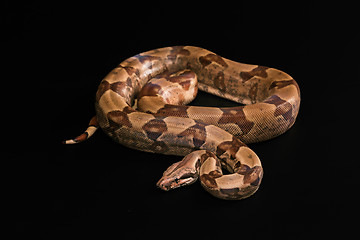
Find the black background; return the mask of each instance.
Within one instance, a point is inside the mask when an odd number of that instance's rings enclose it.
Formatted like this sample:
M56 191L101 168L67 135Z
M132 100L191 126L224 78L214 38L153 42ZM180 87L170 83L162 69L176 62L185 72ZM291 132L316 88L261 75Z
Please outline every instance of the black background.
M153 237L163 238L184 237L244 238L293 239L322 238L326 235L344 237L352 235L357 226L358 200L357 126L358 113L356 106L359 78L358 45L355 8L343 3L314 3L302 1L273 2L241 1L226 2L136 2L130 3L97 1L80 3L43 1L9 2L4 7L2 45L5 62L2 80L3 137L5 142L3 169L6 179L3 183L9 190L9 208L16 225L15 238L19 239L17 234L46 239L81 239L90 238L103 239ZM138 53L156 48L174 45L191 45L200 46L232 60L278 68L290 74L300 85L302 100L299 115L295 125L285 134L269 141L250 145L262 161L265 173L261 187L255 195L243 201L225 201L214 198L201 188L199 183L169 192L160 191L155 184L169 164L182 158L146 153L128 149L115 143L100 130L86 143L70 146L60 145L61 141L81 133L94 113L94 94L101 79L123 60ZM233 106L236 104L205 94L200 94L193 104L211 106Z

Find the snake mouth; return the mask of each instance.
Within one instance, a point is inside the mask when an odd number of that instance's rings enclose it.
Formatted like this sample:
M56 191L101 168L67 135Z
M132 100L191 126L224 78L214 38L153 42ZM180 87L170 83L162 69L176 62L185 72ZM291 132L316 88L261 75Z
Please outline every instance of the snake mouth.
M177 188L191 184L197 180L197 177L192 174L184 174L182 177L178 178L177 177L173 178L169 178L168 176L164 176L158 181L156 185L161 189L167 191Z

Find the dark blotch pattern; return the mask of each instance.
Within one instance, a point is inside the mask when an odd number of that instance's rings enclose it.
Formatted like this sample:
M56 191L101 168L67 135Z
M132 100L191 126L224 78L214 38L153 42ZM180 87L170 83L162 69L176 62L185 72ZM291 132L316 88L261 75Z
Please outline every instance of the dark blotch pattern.
M254 103L257 101L258 85L258 83L254 83L249 90L249 95L248 93L250 100L251 98L251 102Z
M204 174L200 176L200 179L203 184L210 188L217 188L218 186L215 179L221 177L222 175L222 173L216 170L214 170L208 173L209 174Z
M157 95L161 89L161 85L160 87L159 85L149 82L148 83L144 85L144 86L141 90L137 97L139 99L140 99L144 96L157 96Z
M137 58L142 64L146 64L149 69L152 69L152 63L151 63L152 61L161 60L161 58L156 56L146 55L142 55L140 54L133 57Z
M188 118L187 108L188 110L189 106L188 106L178 105L165 104L165 106L157 111L156 116L164 116L162 117L171 116Z
M227 63L225 62L223 58L218 55L211 53L204 56L199 57L199 60L201 64L205 67L214 62L224 67L228 67Z
M228 152L231 159L235 159L236 158L235 156L241 146L246 146L245 144L235 137L233 135L233 137L232 141L227 141L223 142L218 146L216 151L216 155L220 157L220 156L226 152Z
M217 159L214 153L210 152L211 151L206 151L206 153L202 154L200 158L200 163L203 164L207 159L211 157L215 159ZM218 160L216 164L218 166L220 166L220 164Z
M222 116L219 121L219 124L233 123L239 126L243 134L247 134L251 130L254 125L254 123L246 119L245 115L243 111L243 107L241 106L242 107L226 108L221 108L219 109L223 112Z
M204 125L200 123L196 123L196 124L188 128L179 134L179 136L185 137L189 137L191 138L196 149L200 148L205 142L206 138L206 132L205 127Z
M240 190L239 188L233 188L231 189L220 189L220 192L229 197L234 197L238 196L238 194Z
M114 92L123 97L127 102L127 103L131 102L132 91L133 89L131 78L127 78L126 82L115 82L111 84L105 80L102 81L99 86L96 95L96 101L99 101L101 97L106 91L110 89Z
M250 167L249 166L245 164L241 164L241 162L239 161L237 162L236 163L234 167L234 172L235 172L239 174L244 175L250 170Z
M190 51L185 49L184 50L184 46L174 46L170 52L170 54L166 57L170 60L173 61L175 61L176 57L179 55L189 56L190 55Z
M179 83L177 84L181 85L184 90L189 90L191 84L192 83L190 82L196 78L196 74L193 71L187 70L177 75L171 76L165 76L165 79L170 82L175 83Z
M166 123L161 119L155 118L157 119L153 119L148 122L142 127L149 139L156 141L158 137L164 133L167 129Z
M269 67L259 66L248 72L242 72L240 73L240 77L241 77L243 82L245 82L251 79L252 77L257 76L262 77L264 78L268 76L266 72L266 71L268 68Z
M225 77L223 72L219 72L215 78L214 77L214 81L215 87L222 91L225 91L226 90Z
M118 67L120 67L124 69L128 74L129 76L133 76L131 75L136 74L137 77L141 76L140 75L139 70L133 67L129 66L125 66L125 67L120 64Z
M125 126L130 128L132 125L128 118L127 114L125 112L117 110L113 111L112 111L107 114L107 117L109 120L110 127L116 129Z
M274 116L276 117L281 115L284 119L288 121L292 124L295 120L292 113L292 105L288 102L282 99L278 96L276 95L272 95L263 102L270 104L274 104L276 107L276 111L275 109Z
M98 102L103 94L108 90L110 89L110 84L105 80L103 80L100 84L96 93L96 101Z
M270 90L274 88L280 89L290 85L294 85L296 87L299 97L300 95L300 89L297 83L294 79L289 79L291 80L285 80L273 81L269 87L269 91Z
M249 183L251 185L256 186L260 184L262 177L262 175L263 171L261 166L255 166L245 173L243 183L244 181L244 185L245 184Z

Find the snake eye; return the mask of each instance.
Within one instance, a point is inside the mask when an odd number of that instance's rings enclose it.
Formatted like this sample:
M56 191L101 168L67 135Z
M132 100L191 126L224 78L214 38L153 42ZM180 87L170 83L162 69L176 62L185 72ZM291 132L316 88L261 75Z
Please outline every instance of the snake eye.
M176 177L174 181L177 183L179 182L179 179L177 178Z

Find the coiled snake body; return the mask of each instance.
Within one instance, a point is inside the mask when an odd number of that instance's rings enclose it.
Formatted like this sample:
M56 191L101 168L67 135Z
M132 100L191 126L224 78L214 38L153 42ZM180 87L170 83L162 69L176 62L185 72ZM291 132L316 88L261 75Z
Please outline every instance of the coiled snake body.
M242 199L250 196L257 190L262 180L263 170L258 156L244 144L267 140L277 136L288 130L294 123L298 113L300 104L300 90L295 80L287 74L277 69L231 61L202 48L190 46L176 46L157 49L139 54L127 59L114 69L102 80L96 94L96 116L92 119L86 132L75 139L66 141L66 143L77 143L90 137L99 125L114 141L131 148L150 152L185 156L183 160L170 166L157 184L162 189L167 190L192 183L199 177L203 187L214 196L224 199ZM222 108L179 105L189 102L196 94L198 88L206 92L244 104L244 106ZM160 82L172 84L169 92L165 92ZM221 167L225 167L231 174L223 175ZM139 106L134 106L135 97ZM175 94L177 100L172 99Z

